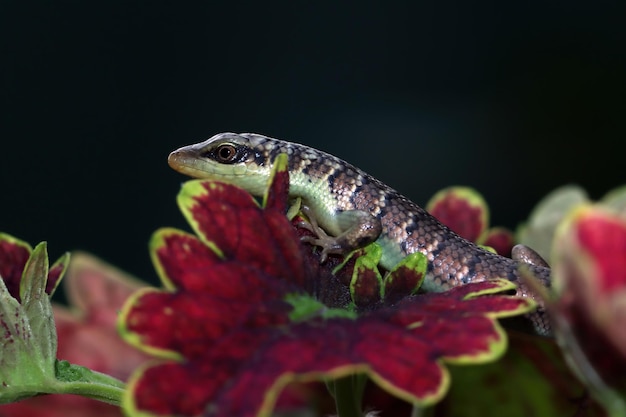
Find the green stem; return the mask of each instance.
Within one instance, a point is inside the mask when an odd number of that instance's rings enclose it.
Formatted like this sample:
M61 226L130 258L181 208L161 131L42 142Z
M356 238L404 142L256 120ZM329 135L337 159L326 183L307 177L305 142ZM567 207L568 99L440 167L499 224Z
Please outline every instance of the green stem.
M360 404L356 400L362 396L355 392L355 375L350 375L334 381L334 388L337 416L340 417L361 417L362 415Z
M73 381L75 382L62 382L57 384L47 392L51 394L74 394L93 399L114 405L120 406L123 393L124 393L124 384L106 384L87 382ZM115 379L111 378L112 382Z
M412 408L411 417L430 417L434 415L434 407L430 406L431 407L426 407L416 404L414 404Z
M56 366L56 374L57 378L54 383L44 392L49 393L55 393L74 394L79 395L115 405L120 405L123 393L125 389L125 384L121 381L108 375L77 365L72 364L66 361L57 361Z
M363 396L365 389L366 384L368 380L368 376L365 374L357 374L353 376L353 383L354 393L355 393L354 397L357 407L361 407L363 403Z
M56 379L43 379L32 384L11 387L10 392L0 393L0 404L7 403L43 394L74 394L119 406L125 389L124 383L107 375L95 372L92 372L88 381L82 380L67 381Z

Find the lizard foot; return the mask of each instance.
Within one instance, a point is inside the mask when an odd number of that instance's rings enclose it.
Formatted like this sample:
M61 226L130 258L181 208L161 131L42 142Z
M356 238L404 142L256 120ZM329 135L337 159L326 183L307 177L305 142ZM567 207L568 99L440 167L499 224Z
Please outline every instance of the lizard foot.
M302 236L300 241L321 247L322 250L320 262L323 263L327 260L329 254L341 254L345 252L342 246L335 237L329 236L318 224L313 213L308 207L303 205L301 208L302 212L307 216L308 221L302 221L298 222L297 226L307 230L314 234L315 236Z
M382 226L380 220L368 212L360 210L348 210L336 213L334 217L337 227L342 232L337 236L329 236L324 229L319 226L316 220L315 213L308 207L303 205L300 210L308 217L308 222L301 222L300 226L312 232L316 237L309 236L302 238L302 240L322 248L321 262L325 262L329 254L346 254L358 248L362 248L377 240L382 232Z

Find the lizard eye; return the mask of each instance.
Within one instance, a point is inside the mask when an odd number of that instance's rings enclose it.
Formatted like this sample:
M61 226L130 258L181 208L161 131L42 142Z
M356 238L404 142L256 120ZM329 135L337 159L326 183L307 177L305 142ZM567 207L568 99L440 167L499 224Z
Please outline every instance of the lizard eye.
M237 149L234 145L230 144L220 144L216 149L214 154L217 160L222 163L233 163L237 155Z

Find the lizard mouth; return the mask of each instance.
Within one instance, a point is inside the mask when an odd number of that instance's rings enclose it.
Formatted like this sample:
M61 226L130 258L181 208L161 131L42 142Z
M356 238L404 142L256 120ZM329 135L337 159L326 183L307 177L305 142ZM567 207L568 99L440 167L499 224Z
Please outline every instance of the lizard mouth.
M199 152L191 145L176 150L170 153L168 159L168 163L171 168L180 173L198 179L217 179L228 182L233 178L244 176L249 173L248 166L244 163L234 164L230 165L226 164L219 164L210 159L201 157Z
M203 170L198 165L198 156L185 147L172 151L168 157L168 164L171 168L180 173L195 178L206 178L208 173L206 170L206 166Z

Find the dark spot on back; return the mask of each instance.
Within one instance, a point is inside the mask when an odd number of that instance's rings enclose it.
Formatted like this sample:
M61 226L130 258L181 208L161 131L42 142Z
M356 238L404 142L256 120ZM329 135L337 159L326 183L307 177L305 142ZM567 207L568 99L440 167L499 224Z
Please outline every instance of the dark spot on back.
M334 183L336 179L336 176L333 174L329 174L327 180L329 188L329 189L333 190L334 188Z

